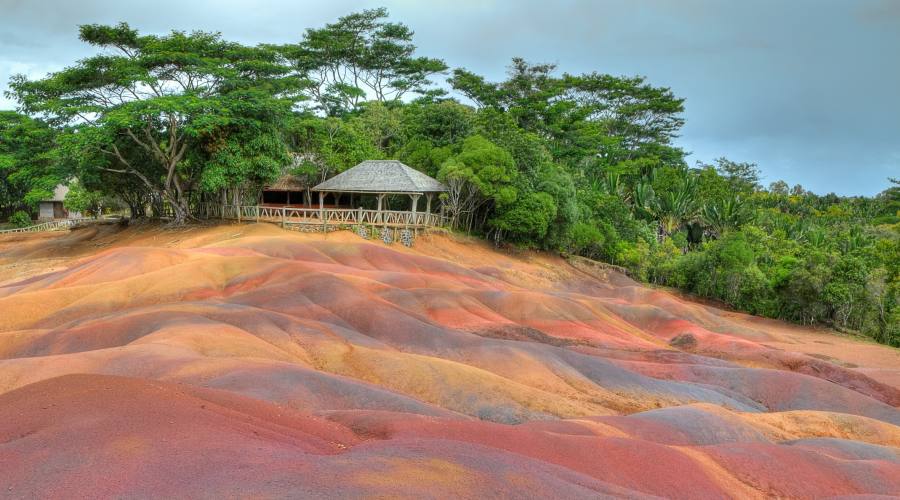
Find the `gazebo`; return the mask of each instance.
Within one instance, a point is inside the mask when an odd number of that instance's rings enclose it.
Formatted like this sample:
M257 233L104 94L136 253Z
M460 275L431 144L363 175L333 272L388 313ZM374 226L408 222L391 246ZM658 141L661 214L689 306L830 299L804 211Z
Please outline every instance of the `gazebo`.
M396 160L367 160L315 186L312 190L319 193L319 209L324 210L324 196L329 193L340 195L344 193L376 195L377 213L382 213L384 197L388 195L408 195L411 199L411 211L414 218L417 211L418 199L424 195L426 199L426 213L430 213L433 195L449 189L438 181Z

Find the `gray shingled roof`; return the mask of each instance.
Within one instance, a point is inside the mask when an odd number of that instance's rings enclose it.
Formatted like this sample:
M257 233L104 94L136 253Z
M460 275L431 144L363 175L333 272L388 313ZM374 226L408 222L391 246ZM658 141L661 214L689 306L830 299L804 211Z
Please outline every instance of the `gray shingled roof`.
M436 180L396 160L366 160L314 187L313 191L352 192L383 193L426 193L447 191L446 187Z

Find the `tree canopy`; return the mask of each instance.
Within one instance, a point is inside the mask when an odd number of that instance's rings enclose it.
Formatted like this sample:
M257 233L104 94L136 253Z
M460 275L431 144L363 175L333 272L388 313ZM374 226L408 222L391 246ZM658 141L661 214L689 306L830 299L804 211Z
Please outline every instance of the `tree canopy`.
M29 81L21 76L12 77L11 88L25 112L42 116L67 132L67 152L91 160L80 162L87 176L98 173L136 177L150 194L166 201L179 222L189 217L189 193L201 189L210 190L274 177L288 154L280 135L281 125L300 96L299 80L281 60L277 51L263 47L248 47L224 40L216 33L174 31L164 36L142 35L124 23L114 26L88 25L80 27L80 39L104 51L39 81Z
M81 26L80 38L99 52L43 79L12 78L10 95L19 101L19 112L0 112L0 211L30 210L61 181L77 186L69 205L96 210L115 201L127 207L134 218L171 211L177 224L189 219L192 202L229 197L255 199L256 190L282 173L293 173L313 185L366 159L397 159L443 181L450 188L440 202L454 229L489 238L494 243L576 254L622 266L636 279L674 287L757 314L799 322L825 324L900 346L900 184L896 179L877 197L818 195L776 179L765 190L757 164L725 158L690 166L677 142L686 102L666 87L652 85L642 76L558 72L555 65L512 58L505 78L497 82L460 67L449 72L443 60L418 54L411 28L390 20L384 8L349 14L329 24L299 33L295 43L248 46L228 41L216 33L174 31L165 35L141 34L126 24Z

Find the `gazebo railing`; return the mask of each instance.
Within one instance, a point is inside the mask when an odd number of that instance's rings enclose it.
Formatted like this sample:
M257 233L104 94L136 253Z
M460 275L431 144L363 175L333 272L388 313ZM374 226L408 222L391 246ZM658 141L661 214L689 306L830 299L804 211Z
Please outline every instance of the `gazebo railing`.
M257 205L246 206L224 205L212 203L201 203L197 216L204 218L217 218L244 221L262 221L279 223L284 226L295 224L332 226L347 225L368 225L417 228L446 226L448 222L448 218L436 213L382 210L327 208L304 208L261 206Z

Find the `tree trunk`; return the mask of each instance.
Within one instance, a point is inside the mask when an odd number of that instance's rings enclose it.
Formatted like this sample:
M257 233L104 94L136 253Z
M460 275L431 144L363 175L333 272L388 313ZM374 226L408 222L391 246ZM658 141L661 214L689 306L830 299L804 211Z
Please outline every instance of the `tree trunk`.
M191 217L189 208L186 199L170 198L169 202L173 212L173 217L171 225L176 226L180 226L186 224Z
M146 215L145 207L141 201L134 201L129 204L129 210L131 219L137 219L144 218Z

